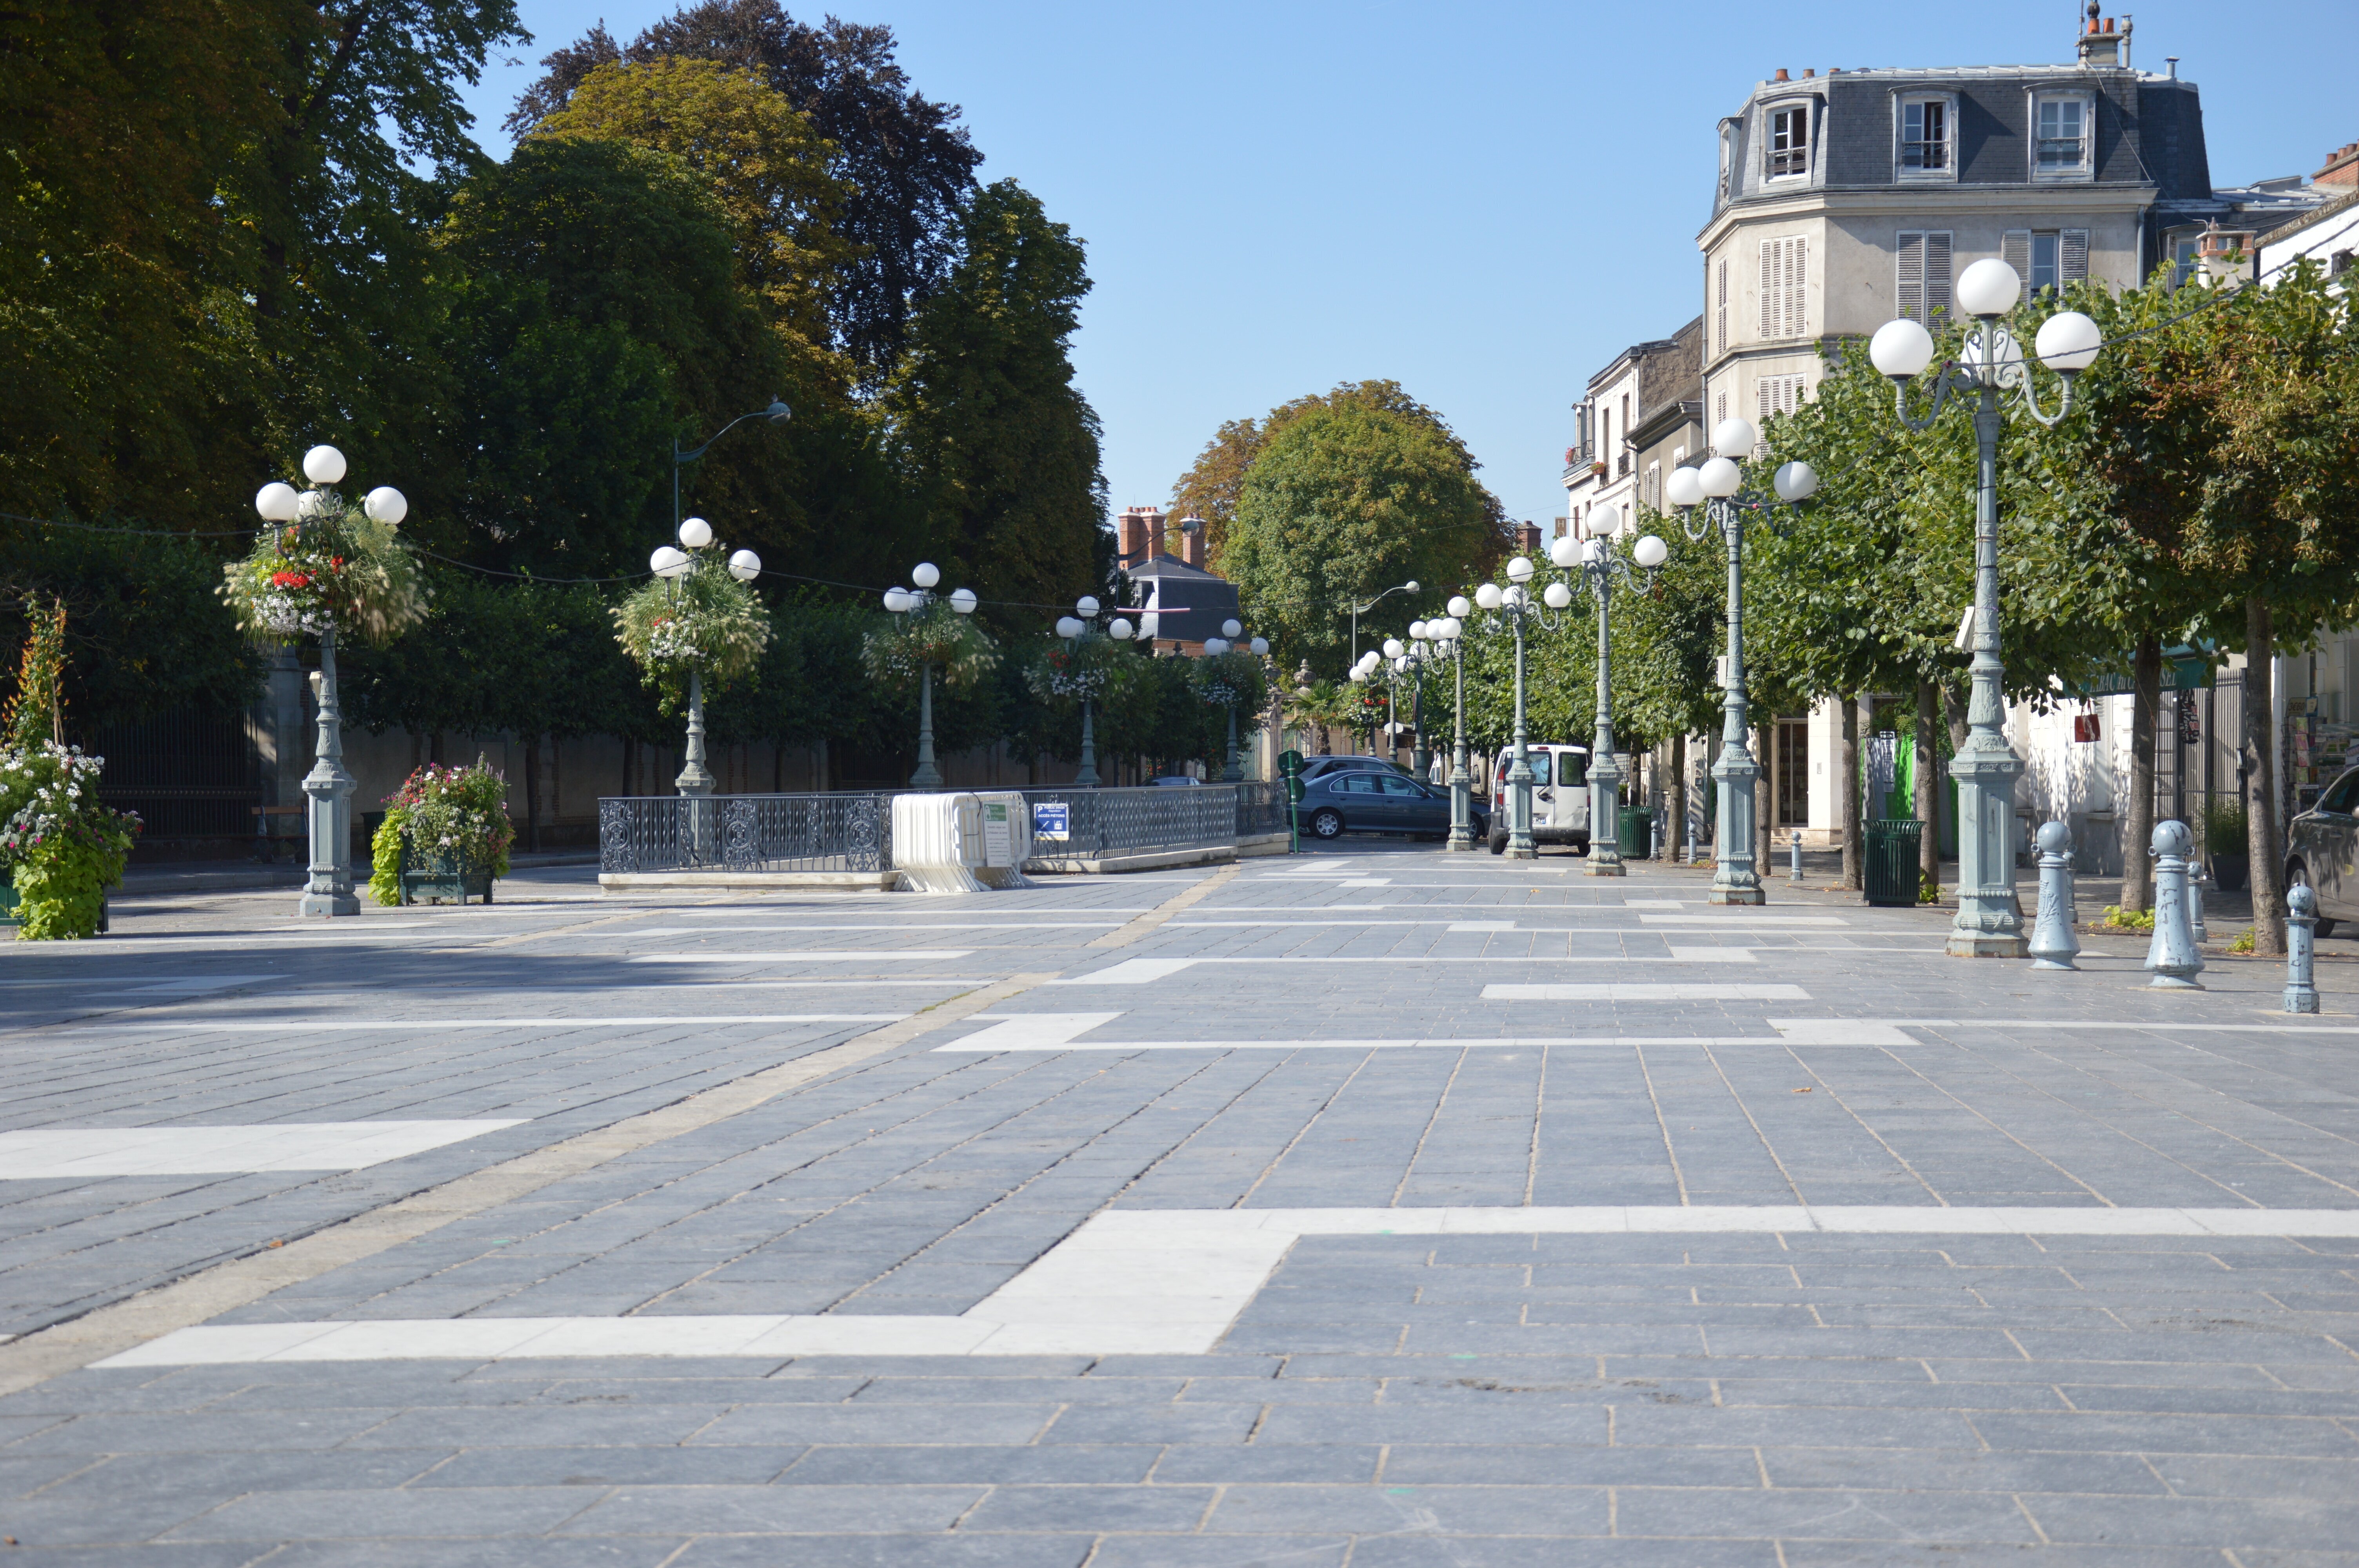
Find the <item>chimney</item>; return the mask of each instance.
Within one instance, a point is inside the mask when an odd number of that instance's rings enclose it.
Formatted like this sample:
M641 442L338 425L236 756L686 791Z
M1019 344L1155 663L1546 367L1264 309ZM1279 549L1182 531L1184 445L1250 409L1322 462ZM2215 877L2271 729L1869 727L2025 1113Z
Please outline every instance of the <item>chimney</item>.
M1777 68L1775 76L1773 80L1777 82L1786 82L1790 80L1788 68Z
M2109 67L2123 65L2122 49L2128 34L2114 32L2112 18L2101 19L2101 0L2089 0L2086 9L2087 24L2076 42L2079 63L2085 67Z
M1516 547L1518 553L1528 557L1539 556L1541 548L1541 531L1536 524L1527 521L1515 524Z
M2359 189L2359 142L2354 142L2337 149L2330 155L2312 178L2315 184L2350 189Z
M1136 505L1125 510L1118 517L1118 538L1119 564L1125 568L1135 568L1164 553L1162 535L1164 514L1153 505Z
M1193 529L1182 528L1180 532L1180 557L1184 564L1201 569L1205 567L1207 556L1207 543L1205 532L1199 519L1199 525Z
M2199 259L2207 276L2214 280L2247 276L2252 268L2255 234L2248 231L2223 231L2215 221L2198 237L2197 247Z

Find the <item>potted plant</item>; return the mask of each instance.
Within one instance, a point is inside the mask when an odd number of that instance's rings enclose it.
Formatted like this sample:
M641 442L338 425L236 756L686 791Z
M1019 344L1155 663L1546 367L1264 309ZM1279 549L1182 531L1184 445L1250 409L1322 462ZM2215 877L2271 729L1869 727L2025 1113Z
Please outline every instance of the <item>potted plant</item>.
M508 850L515 830L506 812L506 780L480 756L471 768L451 768L431 764L414 772L396 795L386 798L386 812L373 841L372 896L385 906L446 901L462 904L472 896L492 903L495 881L509 872Z
M2238 799L2208 801L2201 816L2206 858L2216 887L2223 892L2234 892L2245 887L2249 874L2249 823L2246 806Z
M80 939L107 929L106 890L118 884L141 824L136 814L116 812L101 802L98 793L103 761L64 743L62 698L64 606L60 600L46 613L27 600L29 633L16 692L5 715L8 742L0 748L0 866L10 872L6 914L25 939Z

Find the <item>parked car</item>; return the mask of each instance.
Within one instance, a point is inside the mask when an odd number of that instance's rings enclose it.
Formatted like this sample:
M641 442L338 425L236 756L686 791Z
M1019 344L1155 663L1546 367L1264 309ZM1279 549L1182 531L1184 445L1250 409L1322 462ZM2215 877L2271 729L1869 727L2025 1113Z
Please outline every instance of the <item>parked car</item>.
M1307 782L1299 817L1304 834L1313 838L1331 841L1347 832L1395 833L1413 837L1446 838L1451 827L1451 800L1448 789L1430 786L1395 768L1332 769ZM1478 808L1473 816L1473 830L1479 838L1488 828L1484 816Z
M1356 754L1315 756L1305 761L1302 775L1306 782L1334 772L1362 770L1393 773L1410 777L1416 776L1396 763L1379 756Z
M1569 844L1580 854L1588 854L1591 839L1590 806L1586 776L1589 753L1587 747L1559 743L1527 743L1527 760L1532 775L1532 837L1535 844ZM1512 749L1502 749L1494 763L1492 807L1487 845L1494 854L1503 854L1507 845L1512 789L1506 780L1514 762Z
M2317 901L2318 920L2313 933L2321 937L2330 935L2339 921L2359 920L2359 767L2337 778L2312 807L2292 818L2288 827L2288 858L2286 868L2286 888L2303 883L2310 887Z

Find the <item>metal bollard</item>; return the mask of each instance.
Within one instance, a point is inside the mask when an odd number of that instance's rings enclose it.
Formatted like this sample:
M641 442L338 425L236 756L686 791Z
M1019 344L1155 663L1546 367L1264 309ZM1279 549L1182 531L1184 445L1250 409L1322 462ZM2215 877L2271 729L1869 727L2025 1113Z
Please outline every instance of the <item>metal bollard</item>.
M2313 981L2316 897L2308 885L2296 885L2288 895L2288 981L2283 996L2284 1012L2315 1014L2320 1011L2320 999Z
M1799 885L1804 881L1801 857L1802 846L1802 834L1798 828L1792 835L1790 849L1790 864L1789 880L1792 884Z
M2049 821L2039 828L2036 838L2039 879L2036 926L2028 950L2037 969L2077 969L2073 959L2081 949L2076 936L2077 911L2069 827L2062 821Z
M2208 930L2204 914L2204 887L2209 879L2208 866L2197 866L2190 872L2188 882L2191 928L2194 940L2199 946L2208 941Z
M2188 854L2192 847L2192 836L2184 823L2166 821L2158 825L2152 836L2152 852L2157 860L2154 934L2144 967L2156 976L2149 983L2149 989L2204 989L2193 977L2205 967L2194 942L2187 902Z
M1685 862L1691 865L1697 862L1697 849L1694 819L1690 816L1686 823L1686 849Z

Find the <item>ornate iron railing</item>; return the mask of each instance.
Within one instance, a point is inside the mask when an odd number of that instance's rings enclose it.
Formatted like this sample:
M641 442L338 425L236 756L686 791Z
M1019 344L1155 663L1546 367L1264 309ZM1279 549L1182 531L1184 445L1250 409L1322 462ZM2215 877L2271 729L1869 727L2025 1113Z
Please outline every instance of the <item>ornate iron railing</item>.
M602 798L600 805L601 872L627 873L666 871L872 872L891 868L890 800L894 792Z
M855 793L603 798L600 803L600 858L602 872L709 871L875 871L892 869L891 800L899 790ZM1020 790L1034 824L1033 860L1049 862L1231 845L1244 838L1287 831L1287 810L1283 784L1252 784L1197 787L1040 788ZM1061 806L1062 812L1040 813L1040 806ZM1062 827L1062 838L1043 836Z

